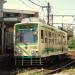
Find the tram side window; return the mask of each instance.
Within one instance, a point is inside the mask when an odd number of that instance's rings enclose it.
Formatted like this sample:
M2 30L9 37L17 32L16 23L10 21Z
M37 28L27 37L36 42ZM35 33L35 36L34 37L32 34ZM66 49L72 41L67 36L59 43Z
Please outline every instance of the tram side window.
M49 39L51 36L51 32L49 32Z
M43 30L41 30L41 39L43 39Z
M45 31L41 30L41 42L44 43L44 32Z
M49 43L51 43L51 39L49 39Z
M65 46L67 44L66 37L67 36L63 36L64 44Z
M45 39L45 43L48 43L48 39L46 37Z
M65 36L62 37L65 38Z

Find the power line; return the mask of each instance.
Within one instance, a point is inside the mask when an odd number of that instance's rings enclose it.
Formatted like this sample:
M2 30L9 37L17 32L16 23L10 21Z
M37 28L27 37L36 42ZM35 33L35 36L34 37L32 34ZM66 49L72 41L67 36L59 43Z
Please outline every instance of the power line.
M47 24L49 24L49 13L52 11L50 10L51 8L49 1L48 4L47 2L48 6L42 6L36 3L31 0L27 0L29 1L35 5L36 5L42 8L43 10L43 8L47 8L47 21L48 19ZM24 1L20 0L22 3L28 6Z
M38 6L43 8L47 8L47 21L48 19L47 23L49 26L49 13L52 11L50 10L51 8L49 1L48 4L47 2L48 6L42 6L37 4L31 0L27 0L34 4Z
M35 8L33 8L24 2L25 1L19 0L20 1L25 5L26 5L31 8L33 9Z
M65 10L75 10L75 9L67 9L59 8L55 8L53 9Z
M41 2L39 3L44 4L39 0L36 1Z
M30 0L27 1L29 1L35 5L39 6L40 7L44 7L40 5L39 5L36 3Z

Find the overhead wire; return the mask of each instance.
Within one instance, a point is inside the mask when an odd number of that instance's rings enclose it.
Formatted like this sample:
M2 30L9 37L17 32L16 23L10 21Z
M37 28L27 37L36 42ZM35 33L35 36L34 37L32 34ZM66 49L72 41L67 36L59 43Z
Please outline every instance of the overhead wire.
M40 0L36 0L39 2L43 5L43 4Z
M59 8L55 8L53 9L65 10L75 10L75 9L65 9Z
M35 5L36 5L42 8L43 9L44 7L48 7L46 6L42 6L32 1L33 0L27 0L29 1ZM39 0L38 1L41 3L41 1ZM47 2L47 1L46 0L46 2Z
M36 3L31 0L27 0L29 1L35 5L39 6L40 7L44 7Z
M22 0L18 0L21 2L25 5L33 9L34 11L34 8L27 4Z
M44 6L40 5L36 3L31 0L27 0L32 3L33 3L33 4L38 6L42 8L43 14L44 15L45 15ZM20 1L25 5L26 5L31 8L33 9L35 8L33 8L27 4L22 0L18 0ZM39 0L39 1L41 4L43 3ZM44 1L47 3L48 3L46 0ZM44 16L43 19L44 21ZM46 5L45 7L47 7Z
M35 5L36 5L42 8L43 14L44 15L45 15L44 8L47 8L49 6L42 6L36 3L31 0L27 0L29 1ZM48 3L46 0L44 1L47 3ZM44 21L44 16L43 19ZM39 2L40 2L40 1L39 0Z

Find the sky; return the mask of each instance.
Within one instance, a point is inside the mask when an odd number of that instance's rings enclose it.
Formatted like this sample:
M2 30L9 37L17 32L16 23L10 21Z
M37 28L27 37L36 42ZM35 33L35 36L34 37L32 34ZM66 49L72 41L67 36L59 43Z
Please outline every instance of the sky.
M42 6L46 6L47 4L47 2L49 2L51 6L51 12L52 14L61 15L65 15L63 14L68 15L66 14L71 15L75 15L75 0L31 0L34 2ZM8 1L4 4L4 8L10 9L14 9L27 10L38 11L43 13L44 14L46 10L45 8L43 12L42 8L39 7L35 5L27 0L6 0ZM24 3L22 2L20 1L24 1Z
M30 0L34 2L35 2L35 3L40 5L43 6L47 6L48 1L49 2L51 7L51 11L50 14L57 15L75 15L75 0ZM27 0L7 0L6 4L5 2L4 4L4 8L9 9L14 9L27 10L36 11L40 12L39 17L43 18L42 19L46 17L46 21L47 19L47 9L45 8L43 9L36 5L35 5L29 1ZM74 18L70 17L66 18L63 18L63 22L74 23L75 23L75 20L74 22L75 16ZM62 18L60 17L57 18L55 17L53 22L57 23L62 22Z

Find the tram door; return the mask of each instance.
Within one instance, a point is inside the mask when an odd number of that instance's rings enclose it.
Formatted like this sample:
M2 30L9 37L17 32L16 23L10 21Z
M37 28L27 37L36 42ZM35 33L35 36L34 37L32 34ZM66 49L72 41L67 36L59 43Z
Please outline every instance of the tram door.
M13 52L14 45L13 42L13 28L11 27L9 28L5 31L5 50L7 54L12 54Z

